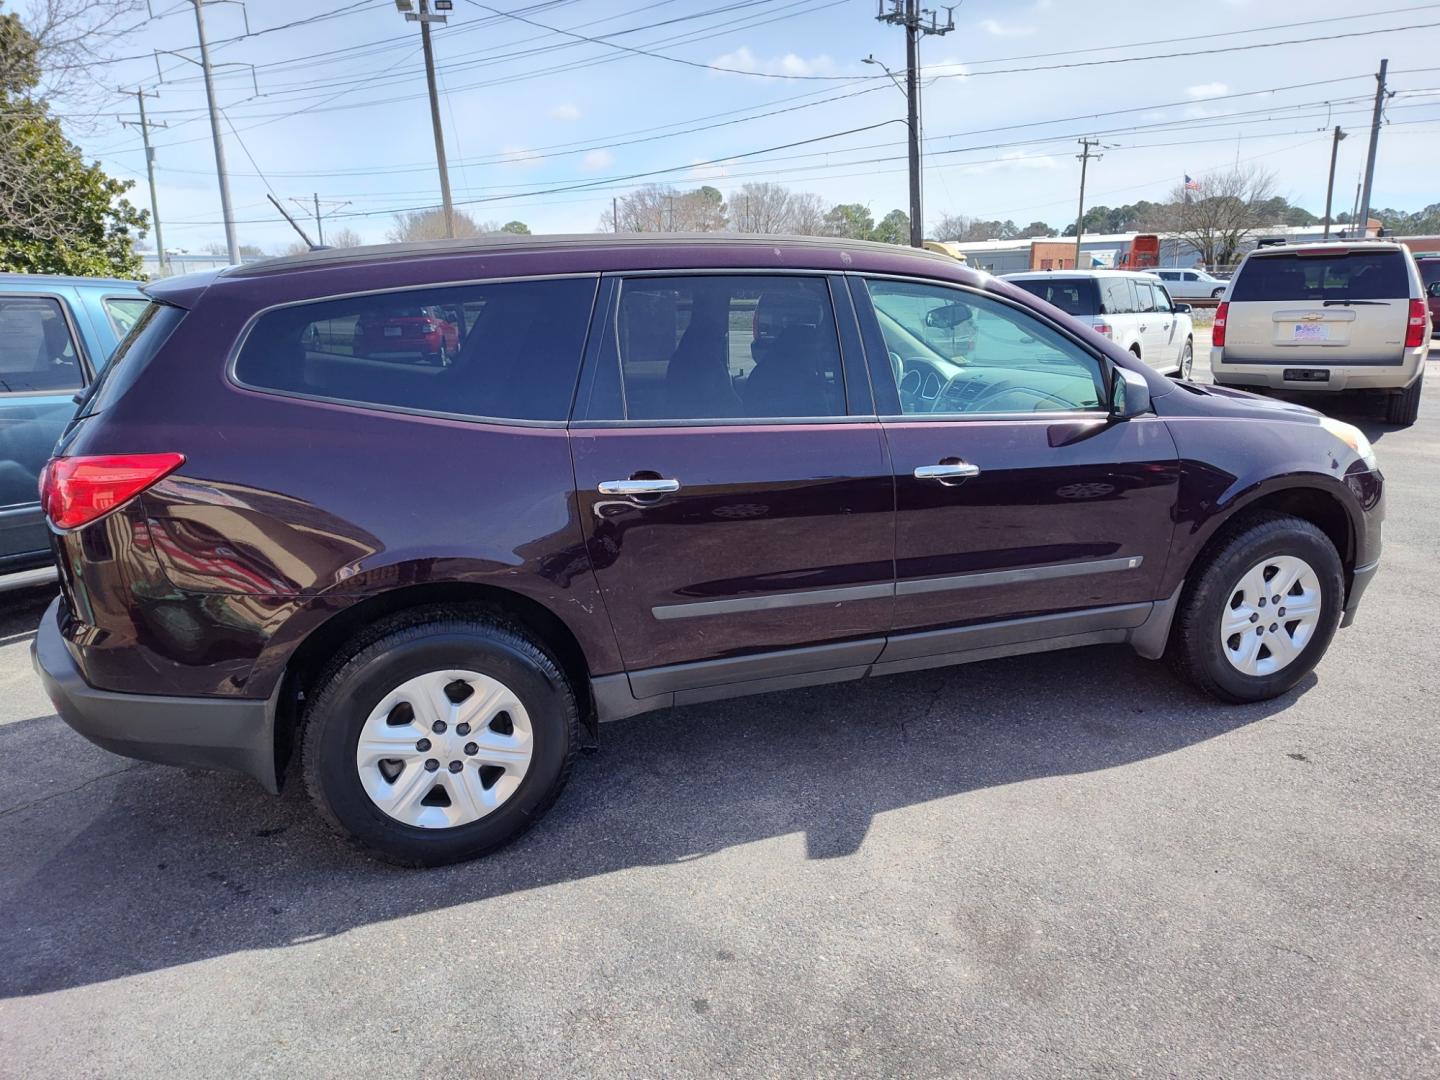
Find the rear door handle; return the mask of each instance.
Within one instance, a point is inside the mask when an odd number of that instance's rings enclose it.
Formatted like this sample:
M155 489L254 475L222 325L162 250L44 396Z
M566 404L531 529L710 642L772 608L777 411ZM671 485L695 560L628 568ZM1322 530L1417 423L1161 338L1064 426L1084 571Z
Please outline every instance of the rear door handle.
M919 466L914 469L914 477L918 479L926 479L945 480L967 478L978 476L982 470L976 465L964 462Z
M1148 324L1139 324L1139 330L1143 332L1148 330Z
M655 478L657 479L629 479L599 482L598 492L603 495L637 496L654 495L679 492L681 485L677 479Z

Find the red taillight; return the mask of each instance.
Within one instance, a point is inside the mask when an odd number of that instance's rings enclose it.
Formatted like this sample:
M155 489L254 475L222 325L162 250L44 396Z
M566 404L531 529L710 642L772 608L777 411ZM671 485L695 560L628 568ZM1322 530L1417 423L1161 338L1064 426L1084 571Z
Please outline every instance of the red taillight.
M1093 327L1096 332L1108 338L1113 338L1113 327L1104 320L1093 323Z
M184 463L184 455L177 453L64 457L52 458L41 474L41 502L48 519L56 528L73 529L90 523L144 491Z
M1405 348L1413 348L1421 346L1424 342L1429 329L1429 315L1425 300L1413 299L1409 303L1409 311L1405 344Z
M1213 346L1220 347L1225 346L1226 332L1226 322L1228 315L1229 301L1221 301L1217 307L1213 322L1211 340Z

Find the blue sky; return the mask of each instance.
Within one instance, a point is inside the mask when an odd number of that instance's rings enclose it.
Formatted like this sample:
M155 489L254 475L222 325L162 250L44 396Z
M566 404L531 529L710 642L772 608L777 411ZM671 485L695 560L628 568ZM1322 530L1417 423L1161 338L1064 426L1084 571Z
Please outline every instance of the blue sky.
M1375 68L1388 56L1395 90L1382 135L1374 205L1413 209L1436 200L1440 136L1440 27L1343 38L1376 28L1440 23L1440 5L1382 0L1362 17L1340 0L1289 3L1231 0L1170 4L1132 0L970 0L955 11L955 32L924 40L927 222L945 213L1061 225L1073 219L1079 168L1076 139L1097 133L1108 149L1090 166L1088 204L1163 199L1182 178L1242 160L1274 170L1279 192L1318 213L1323 203L1331 126L1346 126L1337 179L1337 210L1349 209L1364 157ZM838 202L866 202L878 217L906 203L902 94L864 56L904 69L904 32L875 21L875 0L493 0L494 6L457 0L449 22L434 33L455 202L479 220L524 220L535 232L591 231L616 196L642 182L711 183L725 191L747 181L773 181ZM217 82L240 241L279 251L295 238L264 198L320 195L330 223L382 241L393 211L439 202L418 32L387 0L247 0L249 37L236 4L206 6L214 62L256 66L219 68ZM152 117L172 125L155 133L161 213L167 247L197 251L224 239L199 67L162 53L163 84L150 58L109 64L95 76L108 85L147 86ZM157 17L115 45L116 56L194 48L195 26L189 0L153 0ZM71 134L115 175L140 181L131 197L148 206L138 132L107 122L97 132ZM1325 40L1199 55L1199 51L1297 38ZM1092 61L1175 53L1165 58L1104 65Z

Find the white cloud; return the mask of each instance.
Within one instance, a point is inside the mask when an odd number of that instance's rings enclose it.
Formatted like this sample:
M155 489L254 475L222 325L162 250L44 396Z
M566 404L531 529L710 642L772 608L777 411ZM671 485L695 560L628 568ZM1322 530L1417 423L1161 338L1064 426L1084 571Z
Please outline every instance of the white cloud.
M582 160L582 168L591 171L607 168L614 164L614 155L607 150L603 149L596 149L585 154Z
M829 56L823 55L807 58L792 53L766 58L758 57L749 47L743 46L736 50L718 57L710 61L711 66L749 72L790 75L810 75L831 73L834 69L834 62Z
M1035 27L1010 24L1006 24L994 19L984 19L979 24L981 28L991 35L1002 37L1010 37L1027 36L1035 33Z
M1222 108L1211 107L1199 104L1186 106L1182 113L1185 119L1197 119L1219 117L1230 115L1233 110Z
M924 63L924 76L933 77L938 75L951 76L964 76L970 74L967 66L954 57L948 56L938 61Z
M532 149L516 147L503 147L501 153L504 165L508 167L531 167L539 164L543 157L541 153Z
M578 121L582 116L581 110L575 105L571 103L562 103L550 109L550 116L555 119L563 121Z
M1226 84L1218 81L1188 87L1186 92L1192 99L1200 99L1224 96L1230 92L1230 87Z

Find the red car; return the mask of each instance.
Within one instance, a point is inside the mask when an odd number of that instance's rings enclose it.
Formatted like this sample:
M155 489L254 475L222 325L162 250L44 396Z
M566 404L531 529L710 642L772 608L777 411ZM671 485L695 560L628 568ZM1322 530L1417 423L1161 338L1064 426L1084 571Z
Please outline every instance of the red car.
M1421 275L1429 310L1431 333L1432 337L1440 337L1440 252L1417 255L1416 259Z
M355 325L353 350L355 355L371 359L411 359L448 366L458 354L460 338L458 324L438 306L402 307L380 311L375 318L361 318Z

